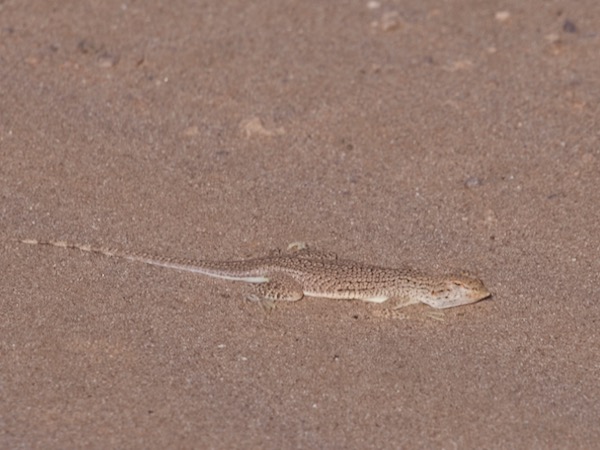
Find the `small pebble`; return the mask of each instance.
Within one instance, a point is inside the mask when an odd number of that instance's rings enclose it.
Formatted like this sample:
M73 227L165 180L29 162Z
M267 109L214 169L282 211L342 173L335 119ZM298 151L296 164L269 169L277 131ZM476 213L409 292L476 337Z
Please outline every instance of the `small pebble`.
M481 186L483 183L481 179L477 177L473 176L468 178L467 178L464 183L465 187L469 188L473 188Z
M496 12L495 17L496 20L500 22L506 22L510 17L510 13L507 11L498 11L500 12Z
M390 11L383 14L381 18L381 29L384 31L391 31L395 29L400 27L401 23L401 19L399 13L396 11Z
M97 61L97 65L101 68L110 68L114 66L118 63L119 59L119 55L113 55L106 52L103 52L100 56L99 54Z
M241 122L241 128L248 138L254 136L273 136L282 135L286 133L283 127L280 127L272 129L266 129L259 117L254 117L247 120Z
M571 21L567 19L566 19L563 24L563 30L568 33L575 33L577 30L577 28L575 24Z

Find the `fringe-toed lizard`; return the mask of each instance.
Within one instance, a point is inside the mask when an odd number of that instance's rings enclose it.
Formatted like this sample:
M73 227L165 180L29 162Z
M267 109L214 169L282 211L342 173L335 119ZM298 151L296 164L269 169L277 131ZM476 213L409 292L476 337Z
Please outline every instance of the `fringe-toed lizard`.
M480 279L465 274L436 276L427 275L408 269L386 268L338 258L334 255L309 249L302 243L290 244L287 252L277 252L265 257L243 260L221 261L210 261L155 257L149 255L59 241L46 241L31 239L24 239L19 242L35 245L47 245L72 249L146 263L151 265L192 272L223 279L241 281L258 284L256 293L247 297L252 300L271 301L297 301L305 296L336 299L354 299L378 303L393 299L400 301L398 307L416 303L424 303L435 308L448 308L473 303L491 296Z

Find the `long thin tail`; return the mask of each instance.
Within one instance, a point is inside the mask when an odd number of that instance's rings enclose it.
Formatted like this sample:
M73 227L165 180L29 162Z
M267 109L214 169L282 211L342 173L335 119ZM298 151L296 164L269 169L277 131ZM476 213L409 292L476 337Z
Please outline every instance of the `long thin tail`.
M93 253L111 257L115 257L122 258L134 261L138 261L153 264L161 262L160 259L153 258L148 255L138 254L129 254L119 250L101 247L97 247L86 244L80 244L63 241L40 240L34 239L20 239L17 241L31 245L45 245L68 249L74 249L89 253Z
M86 244L80 244L63 241L42 240L32 239L16 239L22 243L32 245L44 245L68 249L74 249L89 253L93 253L110 257L115 257L162 267L184 271L198 273L205 275L219 278L257 283L268 281L266 277L255 269L250 261L238 261L234 262L224 261L202 261L179 258L167 258L159 257L143 253L132 253L110 248L102 247L97 247Z

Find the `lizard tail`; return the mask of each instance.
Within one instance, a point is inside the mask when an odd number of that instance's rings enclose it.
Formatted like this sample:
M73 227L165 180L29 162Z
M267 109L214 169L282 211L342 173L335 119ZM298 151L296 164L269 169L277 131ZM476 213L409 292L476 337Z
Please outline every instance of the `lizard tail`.
M257 270L252 261L239 261L235 262L225 261L202 261L180 258L165 258L143 253L139 253L125 252L120 250L103 247L97 247L86 244L80 244L63 241L28 239L15 239L19 242L31 245L43 245L69 249L75 249L84 252L125 259L139 262L155 266L163 267L190 272L198 273L213 277L257 283L262 283L269 280L264 274L264 270Z
M126 257L126 255L119 251L107 248L97 247L85 244L79 244L62 241L41 240L33 239L18 239L19 242L30 245L44 245L57 247L61 248L72 249L76 249L84 252L93 253L99 254L107 256Z

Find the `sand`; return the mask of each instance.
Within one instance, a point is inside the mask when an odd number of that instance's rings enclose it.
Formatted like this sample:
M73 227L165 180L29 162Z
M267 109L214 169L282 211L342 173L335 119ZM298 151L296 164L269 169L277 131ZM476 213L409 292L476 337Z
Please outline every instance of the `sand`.
M598 448L600 440L600 307L598 302L600 171L600 4L593 0L573 2L413 1L126 1L0 1L0 363L0 448L328 448ZM433 317L428 306L409 306L397 320L377 317L377 305L320 299L280 305L269 313L244 299L250 288L244 285L73 251L20 244L14 238L62 239L171 256L214 259L255 256L298 240L345 257L388 266L408 265L432 272L465 269L480 276L494 295L491 299Z

